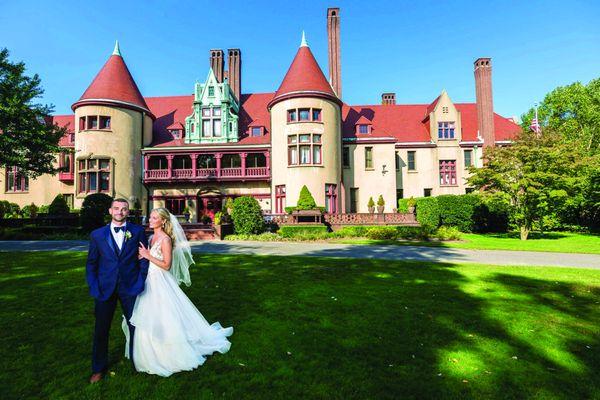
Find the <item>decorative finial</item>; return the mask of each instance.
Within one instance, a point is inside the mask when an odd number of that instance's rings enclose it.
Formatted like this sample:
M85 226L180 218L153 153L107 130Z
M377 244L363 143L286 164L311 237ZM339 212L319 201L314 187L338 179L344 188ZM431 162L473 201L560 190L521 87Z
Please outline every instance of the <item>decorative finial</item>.
M118 40L116 40L116 41L113 53L112 54L114 55L121 56Z
M302 39L300 47L308 47L308 43L307 43L304 30L302 32Z

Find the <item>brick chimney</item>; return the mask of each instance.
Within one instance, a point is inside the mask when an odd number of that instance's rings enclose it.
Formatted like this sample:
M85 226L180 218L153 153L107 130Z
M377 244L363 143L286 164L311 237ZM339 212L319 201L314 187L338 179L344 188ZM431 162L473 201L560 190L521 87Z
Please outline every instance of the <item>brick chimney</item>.
M479 136L483 137L484 146L494 146L495 142L494 123L493 101L492 92L492 65L491 58L479 58L474 63L474 70L476 89L476 98L478 125Z
M242 62L241 57L241 49L228 49L228 80L229 84L237 99L240 100L241 90L241 66Z
M342 99L341 67L340 38L340 29L339 8L328 8L327 13L328 48L329 74L329 80L332 86L332 87L338 98Z
M382 95L382 99L381 104L384 105L395 105L396 103L395 93L383 93Z
M219 83L223 82L224 76L224 54L223 50L217 49L211 49L209 53L210 53L209 62L217 80Z

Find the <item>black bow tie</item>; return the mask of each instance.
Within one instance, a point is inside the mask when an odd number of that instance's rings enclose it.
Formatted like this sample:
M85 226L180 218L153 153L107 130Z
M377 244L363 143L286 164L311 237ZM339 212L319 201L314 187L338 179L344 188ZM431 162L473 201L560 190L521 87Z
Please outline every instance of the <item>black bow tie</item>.
M125 231L125 226L117 226L113 227L113 228L116 234L117 233L120 231L126 232Z

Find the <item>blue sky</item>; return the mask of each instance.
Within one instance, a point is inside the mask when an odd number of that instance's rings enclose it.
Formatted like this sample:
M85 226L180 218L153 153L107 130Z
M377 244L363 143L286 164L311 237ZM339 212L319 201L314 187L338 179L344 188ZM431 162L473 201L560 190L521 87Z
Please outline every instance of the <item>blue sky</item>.
M123 56L144 96L191 94L195 80L204 81L208 71L208 51L212 48L242 48L242 92L275 92L300 44L301 31L305 29L309 45L327 75L326 9L330 6L341 7L342 78L344 101L350 104L379 104L381 92L395 91L398 103L429 103L445 88L454 102L471 102L475 100L473 60L487 55L493 59L494 110L505 116L520 115L555 87L577 81L586 82L600 76L600 1L417 1L329 1L279 2L257 1L111 1L0 1L0 46L10 49L12 61L25 61L29 72L40 74L45 91L44 102L54 104L56 114L71 113L70 105L79 98L111 53L116 39L120 42Z

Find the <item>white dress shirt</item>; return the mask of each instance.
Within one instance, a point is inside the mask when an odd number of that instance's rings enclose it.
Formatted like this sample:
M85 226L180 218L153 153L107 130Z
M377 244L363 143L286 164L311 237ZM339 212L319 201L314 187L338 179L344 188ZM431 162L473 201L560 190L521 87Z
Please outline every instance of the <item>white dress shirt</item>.
M120 230L117 234L114 229L115 226L112 221L110 225L110 230L113 237L120 251L122 249L125 237L125 230ZM121 226L126 229L126 223L125 223Z

